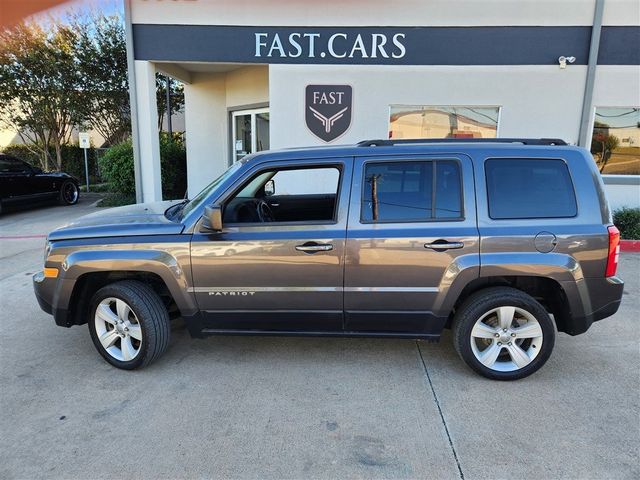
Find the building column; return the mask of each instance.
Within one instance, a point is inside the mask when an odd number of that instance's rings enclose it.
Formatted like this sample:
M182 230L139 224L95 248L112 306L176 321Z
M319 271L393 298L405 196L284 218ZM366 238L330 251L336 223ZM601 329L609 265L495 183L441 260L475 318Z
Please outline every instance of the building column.
M158 115L156 95L156 67L149 61L134 61L135 74L135 89L137 105L136 116L131 119L137 123L138 140L137 138L138 152L134 149L134 155L138 154L139 178L136 183L142 187L142 202L162 201L160 150L158 126Z
M198 73L192 75L192 83L184 86L185 110L188 197L192 198L228 168L228 113L226 105L226 86L224 73Z

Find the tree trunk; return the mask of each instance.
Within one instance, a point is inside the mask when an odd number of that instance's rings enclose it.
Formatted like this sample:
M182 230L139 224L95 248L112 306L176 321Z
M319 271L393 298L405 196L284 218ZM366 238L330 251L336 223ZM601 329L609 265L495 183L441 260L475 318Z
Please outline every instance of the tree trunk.
M60 140L56 135L54 138L54 144L56 155L56 159L55 161L56 165L56 169L57 171L61 171L62 163L62 154L61 149Z

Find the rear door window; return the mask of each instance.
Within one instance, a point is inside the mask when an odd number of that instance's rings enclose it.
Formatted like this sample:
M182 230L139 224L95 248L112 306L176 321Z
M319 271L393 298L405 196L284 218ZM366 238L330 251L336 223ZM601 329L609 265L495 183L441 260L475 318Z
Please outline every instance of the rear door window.
M577 213L577 206L573 184L566 163L559 159L506 159L490 159L485 162L485 167L489 214L490 218L495 219L561 218L574 217Z
M365 179L361 201L361 221L366 223L432 221L442 219L462 219L462 197L459 165L455 161L441 160L434 161L370 162L365 165Z

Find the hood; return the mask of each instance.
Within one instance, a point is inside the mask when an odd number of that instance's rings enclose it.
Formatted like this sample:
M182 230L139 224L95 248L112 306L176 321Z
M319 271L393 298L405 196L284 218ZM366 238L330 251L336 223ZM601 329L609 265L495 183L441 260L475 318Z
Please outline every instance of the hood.
M106 237L156 235L180 234L185 226L180 223L176 223L164 217L164 212L171 206L180 202L179 200L130 205L102 210L79 218L49 233L48 240Z

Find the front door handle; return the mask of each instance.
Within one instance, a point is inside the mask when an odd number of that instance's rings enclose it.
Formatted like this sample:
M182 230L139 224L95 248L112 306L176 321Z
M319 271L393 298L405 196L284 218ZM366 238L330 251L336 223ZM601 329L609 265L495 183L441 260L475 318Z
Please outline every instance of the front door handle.
M333 250L333 244L321 244L314 242L306 242L305 244L296 246L295 250L311 254L323 251L329 251Z
M460 249L464 247L463 242L451 242L444 240L437 240L431 243L424 244L424 248L430 249L436 251L443 251L451 249Z

